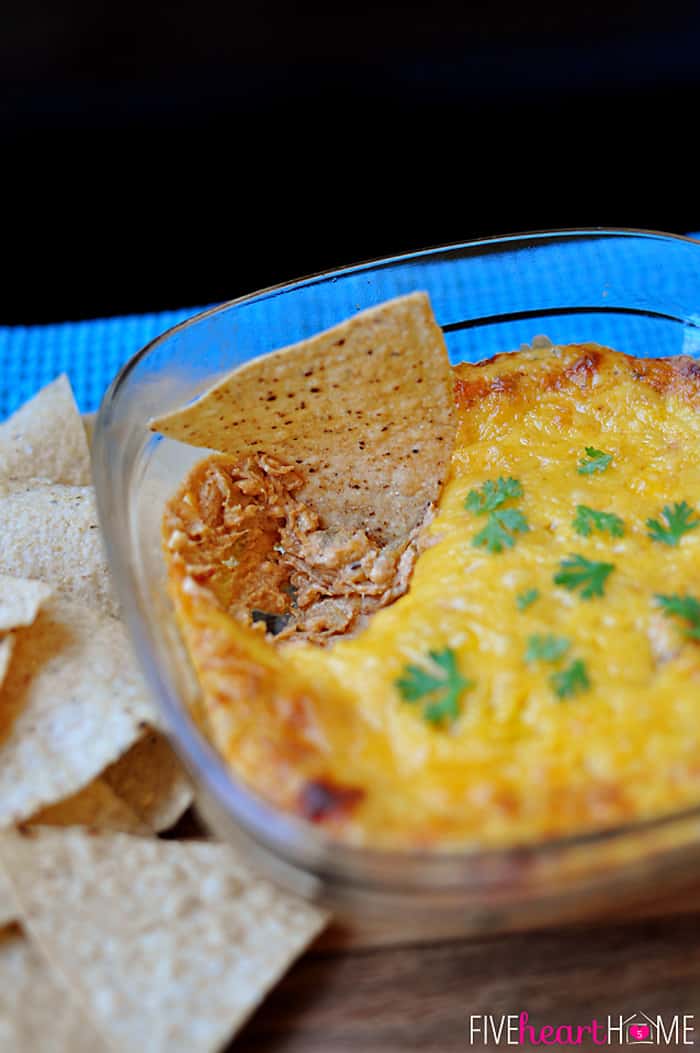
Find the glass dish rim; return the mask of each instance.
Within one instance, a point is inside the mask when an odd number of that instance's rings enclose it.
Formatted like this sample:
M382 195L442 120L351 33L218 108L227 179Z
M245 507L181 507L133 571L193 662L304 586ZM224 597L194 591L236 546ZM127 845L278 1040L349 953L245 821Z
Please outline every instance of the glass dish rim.
M377 848L338 841L310 823L277 809L238 779L189 715L184 700L174 698L161 678L152 654L133 646L159 711L165 716L168 733L175 748L194 777L249 839L288 864L334 882L383 890L404 885L412 890L425 889L425 880L398 880L395 874L388 880L385 871L415 866L429 869L431 881L441 876L452 876L441 888L458 889L483 866L555 858L570 849L591 848L668 829L690 820L700 820L700 803L639 820L543 839L490 846L472 846L431 850ZM386 267L442 254L476 252L485 246L515 247L524 242L621 238L683 242L700 247L700 241L683 235L648 229L604 226L542 230L459 241L363 261L281 282L201 310L155 337L128 359L113 378L99 406L93 440L93 465L98 504L109 562L115 570L115 586L123 608L132 608L132 589L125 586L123 572L105 514L99 463L106 451L110 411L127 379L145 357L175 334L225 310L275 294L373 268ZM125 615L133 645L137 636L130 622L143 619L140 612ZM469 881L470 890L493 883L488 880Z

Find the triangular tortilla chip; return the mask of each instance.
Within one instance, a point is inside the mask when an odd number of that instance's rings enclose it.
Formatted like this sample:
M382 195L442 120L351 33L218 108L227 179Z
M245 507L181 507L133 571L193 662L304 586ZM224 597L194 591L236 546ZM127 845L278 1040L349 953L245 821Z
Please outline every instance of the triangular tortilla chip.
M56 983L46 962L17 926L0 932L0 1049L8 1053L110 1053L111 1048L102 1039L62 986Z
M147 1050L151 1053L207 1053L218 1049L238 1029L276 981L325 924L325 915L308 904L285 894L249 871L228 846L198 842L176 842L116 835L90 836L83 831L37 829L0 836L0 857L21 904L22 923L68 989L73 992L98 1029L121 1051Z
M34 826L77 826L90 827L101 831L122 832L145 836L152 832L152 828L136 815L102 778L97 778L76 794L39 811L28 820L28 824ZM0 928L17 919L17 906L14 894L4 872L0 868ZM0 1049L4 1048L0 1040Z
M73 485L88 485L91 480L89 451L85 431L67 377L63 374L22 406L0 426L0 489L9 484L39 479Z
M38 579L48 583L63 594L107 613L118 614L118 608L113 594L99 528L93 488L42 483L22 485L0 496L0 573Z
M28 821L30 825L56 826L79 826L90 827L101 831L122 832L144 835L150 834L152 830L114 791L102 778L97 778L77 793L57 803L42 809L31 817Z
M452 376L444 340L425 293L414 293L374 307L313 338L249 362L219 382L194 403L151 422L152 429L186 443L237 456L263 452L303 466L308 479L299 494L322 515L326 528L365 529L383 542L405 536L421 518L427 506L437 499L450 462L456 427Z
M153 723L154 714L149 703L147 689L136 668L121 623L83 605L55 596L44 607L32 626L16 631L15 648L5 682L0 690L0 826L30 817L38 808L60 801L86 785L139 739L145 723Z
M173 826L193 801L192 786L180 762L164 736L151 730L125 754L103 772L102 778L136 815L153 831L159 832Z
M7 631L18 627L31 625L35 619L40 607L51 594L51 588L43 582L9 576L4 574L0 574L0 632ZM0 539L0 550L3 543Z

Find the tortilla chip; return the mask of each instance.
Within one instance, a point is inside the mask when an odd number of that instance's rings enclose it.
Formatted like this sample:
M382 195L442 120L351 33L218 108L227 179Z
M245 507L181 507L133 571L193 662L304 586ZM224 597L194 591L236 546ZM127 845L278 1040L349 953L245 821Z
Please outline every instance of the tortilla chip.
M10 630L18 627L31 625L35 619L42 604L50 596L52 591L49 586L41 582L0 574L0 632Z
M68 379L64 374L47 386L0 425L0 488L7 484L39 479L72 485L88 485L91 480L89 451L84 428Z
M56 596L47 602L32 626L16 631L15 648L6 679L0 691L0 826L29 817L41 807L61 801L86 785L139 739L145 723L154 723L146 687L136 668L122 626L117 621L83 605Z
M41 955L16 926L0 932L0 1048L7 1053L108 1053L109 1048L77 1006L55 980Z
M42 809L29 819L29 825L60 826L83 826L97 829L101 831L124 832L143 835L151 834L151 829L114 791L102 778L97 778L77 793L57 803Z
M326 528L365 529L384 542L406 535L421 518L427 505L437 499L450 461L456 426L452 375L443 338L425 293L413 293L363 312L341 324L305 341L247 363L219 382L194 403L151 422L152 429L186 443L237 456L263 451L286 462L304 465L308 480L299 494L322 514Z
M31 485L24 484L0 496L0 573L38 579L55 587L57 591L107 613L118 614L118 608L113 594L106 560L103 549L92 487L67 486L58 484L39 483Z
M227 845L134 838L124 835L89 835L79 830L36 829L27 836L14 832L0 836L0 859L13 883L27 931L102 1034L111 1038L118 1049L166 1053L204 1053L216 1050L239 1028L270 988L325 924L326 917L311 905L287 895L251 873Z
M1 688L8 671L14 646L14 635L10 633L0 638L0 688Z
M153 831L158 832L172 827L192 803L193 793L191 784L181 764L165 737L151 730L122 757L104 771L102 778L138 817Z

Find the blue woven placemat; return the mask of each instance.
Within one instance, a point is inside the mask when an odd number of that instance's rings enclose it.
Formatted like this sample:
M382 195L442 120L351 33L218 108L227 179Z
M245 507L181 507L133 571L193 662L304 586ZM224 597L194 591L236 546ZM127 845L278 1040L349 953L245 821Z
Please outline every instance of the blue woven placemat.
M118 370L132 355L151 340L169 328L196 313L200 308L193 307L173 311L49 325L0 327L0 419L5 417L42 387L64 371L69 376L80 408L84 413L96 410L107 386Z
M192 307L172 311L52 325L0 327L0 421L42 387L63 372L68 373L81 411L87 412L97 409L106 388L120 367L137 351L162 332L196 313L203 308ZM689 235L700 239L700 233Z

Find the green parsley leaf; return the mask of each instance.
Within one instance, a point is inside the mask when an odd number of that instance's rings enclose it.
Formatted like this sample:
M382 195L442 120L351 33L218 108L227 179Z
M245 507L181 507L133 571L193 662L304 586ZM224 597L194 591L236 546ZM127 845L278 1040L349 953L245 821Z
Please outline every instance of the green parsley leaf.
M538 588L532 588L521 591L516 597L516 603L517 609L521 612L525 611L528 608L539 598L540 594Z
M449 647L439 651L429 651L429 657L434 666L438 668L443 675L437 676L428 669L412 664L405 666L402 676L395 680L395 684L403 700L410 703L425 700L422 713L423 718L430 723L437 724L458 718L459 712L459 699L462 692L473 686L473 682L465 678L460 674L454 652Z
M603 596L605 583L610 573L615 569L613 564L591 561L578 554L572 554L569 559L561 560L560 569L553 579L555 584L562 585L571 591L581 587L581 598L588 599L594 596Z
M486 526L474 536L472 543L477 547L486 547L490 553L501 553L505 547L513 547L516 539L513 534L529 532L529 526L524 515L518 509L503 509L491 512Z
M585 449L586 457L579 462L578 469L579 474L591 474L605 471L613 460L613 456L588 445Z
M692 518L695 510L684 501L675 503L673 509L668 505L664 507L662 514L666 522L665 524L651 518L646 521L649 532L648 536L653 540L672 546L677 546L684 534L700 526L700 518Z
M536 634L529 637L527 649L525 655L525 662L531 662L540 660L551 662L556 661L569 651L570 644L569 640L549 634L547 635Z
M584 662L580 659L576 659L565 668L550 675L550 683L558 698L563 699L590 688L590 683Z
M465 508L478 514L485 514L493 511L509 499L521 497L523 493L521 484L518 480L511 477L505 479L501 476L497 481L489 480L485 482L479 490L474 489L470 491L465 501Z
M668 617L677 616L688 622L688 626L684 627L685 634L688 638L700 640L700 601L691 595L682 596L675 594L669 595L657 594L655 598Z
M573 526L577 533L587 538L595 528L601 532L608 532L611 536L620 538L624 536L624 523L622 519L613 513L608 513L595 510L585 505L577 505L576 516L573 521Z

